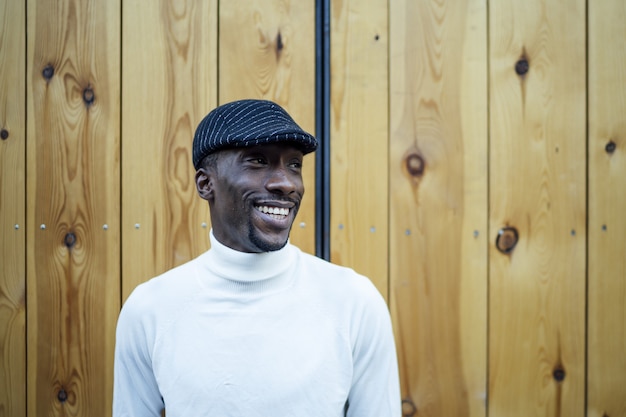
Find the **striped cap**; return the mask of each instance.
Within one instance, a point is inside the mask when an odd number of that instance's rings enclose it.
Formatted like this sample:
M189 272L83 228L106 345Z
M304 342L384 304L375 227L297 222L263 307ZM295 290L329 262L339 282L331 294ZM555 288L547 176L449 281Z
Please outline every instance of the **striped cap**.
M199 168L202 160L209 154L222 149L246 147L258 145L283 142L290 143L301 149L304 154L315 151L317 147L317 141L314 136L302 130L282 107L275 103L265 100L246 99L225 104L214 109L200 122L196 130L193 141L192 159L195 169Z

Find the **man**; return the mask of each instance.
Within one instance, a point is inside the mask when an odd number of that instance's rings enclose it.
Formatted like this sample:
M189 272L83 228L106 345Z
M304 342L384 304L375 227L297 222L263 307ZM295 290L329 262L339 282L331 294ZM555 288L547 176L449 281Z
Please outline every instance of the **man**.
M219 106L200 122L193 140L193 160L198 194L209 203L212 228L210 235L211 249L193 260L138 286L125 303L117 324L113 416L159 416L164 408L168 417L223 416L399 417L401 413L397 363L389 315L384 301L369 280L350 269L337 266L300 251L287 240L304 192L301 172L304 155L317 149L316 138L302 130L279 105L264 100L242 100Z

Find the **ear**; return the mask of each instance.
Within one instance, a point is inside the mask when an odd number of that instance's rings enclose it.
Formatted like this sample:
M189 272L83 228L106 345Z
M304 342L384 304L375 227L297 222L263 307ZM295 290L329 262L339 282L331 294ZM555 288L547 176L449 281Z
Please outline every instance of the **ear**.
M199 168L196 172L195 177L197 192L201 198L208 201L212 201L214 194L212 175L207 169L203 168Z

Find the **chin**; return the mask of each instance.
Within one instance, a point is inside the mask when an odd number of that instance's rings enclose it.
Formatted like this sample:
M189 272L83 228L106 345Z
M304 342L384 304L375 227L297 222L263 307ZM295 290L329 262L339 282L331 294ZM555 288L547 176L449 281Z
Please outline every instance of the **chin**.
M267 252L276 251L282 249L287 244L289 236L284 237L276 237L276 239L265 239L262 237L257 235L257 233L252 232L249 237L251 242L262 252Z

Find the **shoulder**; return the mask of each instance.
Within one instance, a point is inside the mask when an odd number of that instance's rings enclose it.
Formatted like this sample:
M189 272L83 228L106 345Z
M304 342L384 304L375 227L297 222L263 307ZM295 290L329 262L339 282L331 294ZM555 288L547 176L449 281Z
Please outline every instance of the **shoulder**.
M128 316L148 319L158 315L163 316L171 314L173 310L191 300L198 292L198 283L197 276L199 272L199 260L201 256L169 270L138 285L131 293L123 305L120 319Z
M368 287L373 286L369 278L357 272L352 268L335 264L308 253L301 252L301 259L304 266L311 272L316 273L319 279L331 281L336 285L343 286L343 285L354 286L363 286Z
M357 272L351 268L335 264L306 253L301 253L301 267L308 285L323 292L325 296L343 304L349 304L355 306L368 306L377 305L386 310L386 303L378 290L369 278Z
M393 346L393 336L391 328L391 319L388 307L384 298L369 278L350 268L334 264L308 254L302 254L301 261L301 266L305 290L309 302L320 316L325 316L334 321L349 339L354 352L362 352L377 344Z

